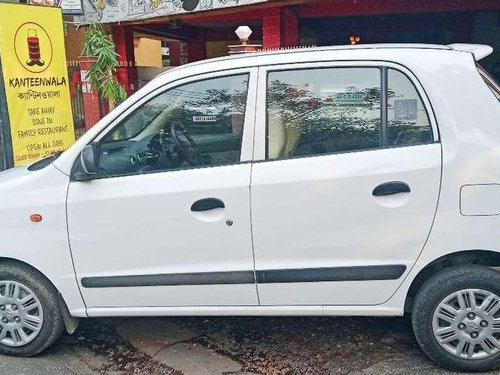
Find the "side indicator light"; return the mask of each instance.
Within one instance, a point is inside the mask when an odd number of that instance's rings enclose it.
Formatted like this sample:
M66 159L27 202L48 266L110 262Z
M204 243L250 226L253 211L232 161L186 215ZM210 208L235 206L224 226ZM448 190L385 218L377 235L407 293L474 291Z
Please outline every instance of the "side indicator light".
M30 215L30 220L35 223L41 222L42 220L42 216L39 214L34 214Z

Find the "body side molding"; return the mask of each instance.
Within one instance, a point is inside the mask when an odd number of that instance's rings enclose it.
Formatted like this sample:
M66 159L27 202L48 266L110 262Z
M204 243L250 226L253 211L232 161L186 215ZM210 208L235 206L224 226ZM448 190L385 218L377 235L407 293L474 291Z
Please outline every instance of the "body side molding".
M406 265L377 265L375 266L333 267L323 268L291 269L269 270L257 270L255 273L257 280L255 279L253 270L243 271L218 272L140 275L108 276L86 277L82 278L81 283L84 288L136 287L153 286L207 285L237 284L268 283L291 283L314 282L364 281L381 280L392 280L400 278L406 270Z

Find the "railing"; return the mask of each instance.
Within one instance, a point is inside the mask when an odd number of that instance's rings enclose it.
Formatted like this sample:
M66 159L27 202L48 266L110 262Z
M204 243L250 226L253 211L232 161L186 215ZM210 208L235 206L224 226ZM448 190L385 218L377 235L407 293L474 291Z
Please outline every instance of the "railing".
M81 69L79 61L67 61L71 102L75 132L77 138L81 136L85 131L86 122L85 115L85 109L84 105L89 105L88 97L86 97L84 102L84 92L87 93L90 89L90 87L86 88L81 86L85 84L85 77L81 77ZM96 110L98 110L98 118L101 118L108 114L110 110L107 101L99 97L96 101L90 101L91 105L94 105ZM119 69L126 69L130 67L128 64L121 64ZM132 84L128 91L129 94L133 92L135 88ZM86 108L88 114L89 108ZM82 78L84 82L82 84Z
M71 105L72 109L74 126L75 130L75 134L77 138L82 135L85 131L85 120L83 100L83 94L82 89L80 68L77 61L67 61L68 69L69 83L70 91Z

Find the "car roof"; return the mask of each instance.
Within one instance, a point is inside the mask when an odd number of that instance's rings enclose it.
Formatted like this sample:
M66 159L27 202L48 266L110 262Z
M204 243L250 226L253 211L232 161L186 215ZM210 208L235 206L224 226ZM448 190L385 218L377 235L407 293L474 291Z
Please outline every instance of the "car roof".
M169 70L158 75L159 77L171 71L204 65L208 63L214 64L232 63L241 67L244 66L244 61L255 62L259 60L263 57L272 58L283 56L289 57L294 54L299 54L319 52L327 52L358 51L375 50L379 51L388 50L410 50L415 52L429 50L435 50L455 52L464 52L472 54L476 61L481 59L492 53L493 48L487 45L475 44L452 44L448 45L428 44L403 44L394 43L390 44L370 44L329 46L319 47L311 46L263 50L257 52L242 54L238 54L202 60L183 65Z

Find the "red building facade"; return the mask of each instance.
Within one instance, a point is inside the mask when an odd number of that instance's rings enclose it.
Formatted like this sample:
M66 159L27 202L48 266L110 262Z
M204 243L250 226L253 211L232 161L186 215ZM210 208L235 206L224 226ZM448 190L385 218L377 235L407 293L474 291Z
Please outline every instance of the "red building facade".
M238 40L234 32L238 26L247 25L252 29L251 43L261 44L264 49L273 49L311 45L337 45L348 44L352 41L359 43L434 43L439 44L462 43L479 43L493 45L495 53L483 62L487 69L500 80L500 1L496 0L288 0L260 0L254 4L202 11L184 12L175 15L112 23L113 36L121 62L118 77L129 93L137 89L137 71L134 65L134 35L146 36L167 41L170 51L170 67L228 54L228 44L237 44Z

